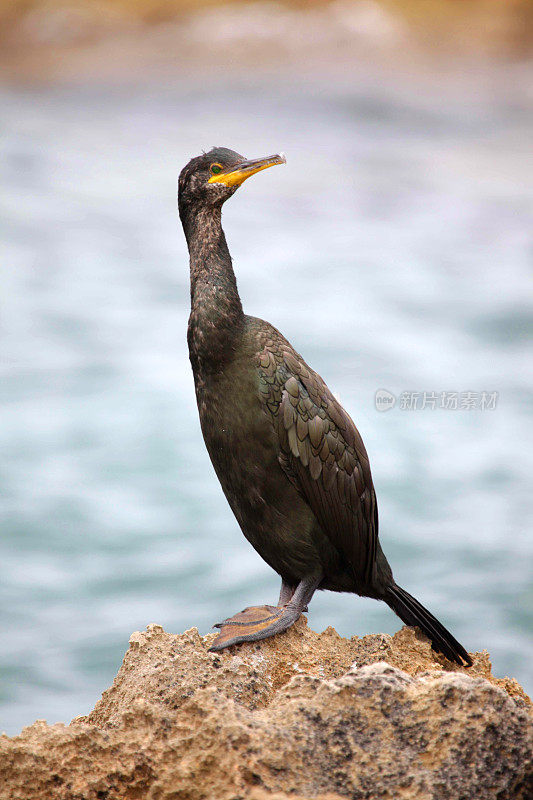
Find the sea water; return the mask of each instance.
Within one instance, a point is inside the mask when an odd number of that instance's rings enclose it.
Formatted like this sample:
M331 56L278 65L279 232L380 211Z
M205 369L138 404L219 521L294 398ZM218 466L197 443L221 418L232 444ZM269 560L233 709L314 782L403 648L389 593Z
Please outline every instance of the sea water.
M197 625L201 633L244 606L276 601L280 580L245 541L220 490L201 438L186 345L189 300L188 259L175 203L177 173L189 158L214 145L230 146L250 158L285 150L288 164L250 179L224 209L224 224L246 310L275 324L323 377L356 421L369 451L379 503L382 543L398 582L428 606L469 650L489 649L496 675L512 674L532 690L531 485L531 361L526 338L531 329L531 261L533 234L527 167L531 128L527 105L511 78L479 90L423 91L413 82L404 85L306 80L283 83L268 77L192 84L177 80L131 87L22 88L3 91L2 293L1 432L0 729L15 733L38 717L53 722L88 712L116 674L131 632L155 621L174 633ZM308 623L318 631L331 624L343 635L396 631L402 623L384 604L354 596L318 593L311 604ZM389 398L386 412L376 407L376 391Z

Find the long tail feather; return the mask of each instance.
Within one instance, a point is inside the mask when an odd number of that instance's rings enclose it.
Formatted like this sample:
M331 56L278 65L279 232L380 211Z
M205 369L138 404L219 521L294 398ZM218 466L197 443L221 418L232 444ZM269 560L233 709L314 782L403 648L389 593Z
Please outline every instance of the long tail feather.
M473 662L466 650L438 620L411 595L399 586L394 585L388 589L384 600L408 626L418 626L428 637L431 641L433 649L443 654L451 661L463 666L464 661L467 666L471 666Z

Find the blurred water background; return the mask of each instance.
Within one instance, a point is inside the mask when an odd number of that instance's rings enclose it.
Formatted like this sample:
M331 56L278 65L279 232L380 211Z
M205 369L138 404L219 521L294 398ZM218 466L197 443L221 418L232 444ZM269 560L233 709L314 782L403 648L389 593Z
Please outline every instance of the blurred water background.
M102 83L2 86L3 191L1 196L2 284L1 439L0 728L12 734L38 717L53 722L88 712L118 670L131 632L155 621L174 633L196 625L205 634L215 622L245 606L276 600L279 580L244 540L216 481L200 433L185 338L189 304L188 259L175 205L176 176L188 159L213 145L229 146L252 158L285 149L288 164L251 179L225 207L225 226L246 311L273 322L326 380L355 419L369 450L379 500L382 542L399 582L426 604L470 650L489 649L497 675L510 674L532 690L531 479L531 263L533 247L531 196L531 100L522 66L488 64L476 75L430 80L423 74L379 76L372 68L288 75L277 69L205 76L186 74L114 85ZM318 631L331 624L343 635L397 631L400 621L382 604L353 596L319 593L311 605L308 622ZM497 408L489 410L375 410L374 395L380 387L393 392L498 392Z

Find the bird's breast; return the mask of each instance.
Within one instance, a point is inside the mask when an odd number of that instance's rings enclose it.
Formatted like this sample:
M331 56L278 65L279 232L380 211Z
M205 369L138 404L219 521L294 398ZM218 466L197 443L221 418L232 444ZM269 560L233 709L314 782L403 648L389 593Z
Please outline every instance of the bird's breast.
M277 458L272 426L262 409L258 394L258 381L253 368L247 369L241 365L233 363L215 373L208 373L195 375L198 408L203 435L209 453L220 479L222 471L225 483L229 483L243 473L252 478L260 465L266 467Z

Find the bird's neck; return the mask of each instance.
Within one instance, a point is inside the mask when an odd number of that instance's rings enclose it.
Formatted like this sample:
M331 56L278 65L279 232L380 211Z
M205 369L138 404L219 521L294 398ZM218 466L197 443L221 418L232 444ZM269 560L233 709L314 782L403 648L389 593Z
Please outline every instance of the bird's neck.
M190 254L191 308L188 333L190 356L194 366L215 370L231 358L235 350L237 340L242 331L244 316L231 258L221 223L221 208L188 208L180 214Z

